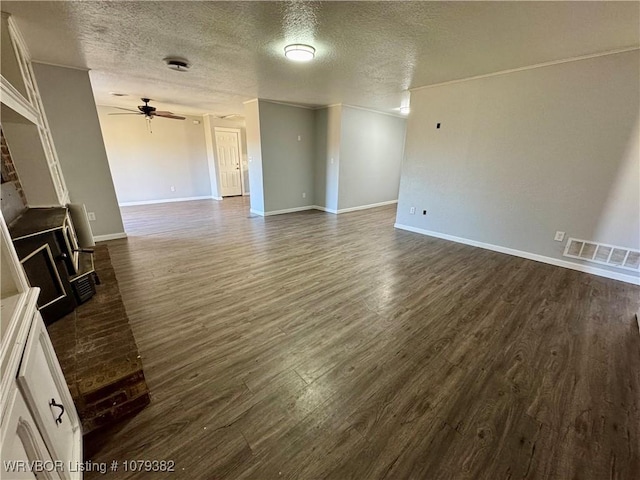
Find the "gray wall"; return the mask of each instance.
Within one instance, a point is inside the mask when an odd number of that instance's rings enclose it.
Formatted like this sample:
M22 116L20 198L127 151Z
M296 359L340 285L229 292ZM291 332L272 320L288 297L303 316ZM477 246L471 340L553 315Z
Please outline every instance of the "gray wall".
M259 102L257 100L246 103L244 107L245 116L247 148L249 171L249 182L251 194L250 199L251 210L256 212L263 213L265 209L264 202L263 171L259 107Z
M245 110L252 185L262 183L264 190L264 212L270 212L316 206L331 212L397 200L406 123L406 119L357 108L339 105L316 110L259 100L247 104ZM259 198L252 200L252 209L261 211ZM258 193L254 189L252 197Z
M84 203L89 211L95 212L97 220L90 223L95 236L121 233L124 231L99 122L88 72L69 68L32 63L44 107L67 187L72 203Z
M259 100L259 113L265 212L270 212L314 205L315 115L314 110Z
M315 170L315 205L322 207L335 212L338 208L339 179L341 122L342 106L331 106L316 111L316 147Z
M638 52L634 51L413 91L396 222L400 224L559 259L565 244L553 241L555 230L565 231L569 236L635 248L640 246L640 201L637 145L639 92L638 73L640 67ZM414 216L408 212L413 205L418 210ZM429 213L421 216L423 208Z
M98 106L98 112L119 203L147 201L155 201L185 198L211 196L210 180L203 118L198 116L187 116L186 120L179 120L156 118L151 121L152 134L148 132L146 119L140 115L122 115L110 116L109 113L123 112L112 107ZM170 190L172 185L176 191ZM194 120L201 123L194 124Z
M339 183L339 210L397 200L398 194L405 133L406 120L403 118L342 105L340 129Z

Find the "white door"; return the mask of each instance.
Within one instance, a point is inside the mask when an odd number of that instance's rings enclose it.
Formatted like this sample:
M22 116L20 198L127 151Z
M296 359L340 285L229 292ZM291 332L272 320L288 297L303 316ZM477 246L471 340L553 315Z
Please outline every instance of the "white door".
M219 129L216 128L216 137L218 164L221 191L220 193L221 197L230 196L242 195L241 169L239 132Z
M62 461L64 465L79 465L82 461L82 434L76 410L67 385L40 314L36 311L17 376L18 386L31 410L36 424L53 459ZM65 480L83 478L78 468L61 470L60 475Z
M17 480L28 479L51 479L60 480L59 474L49 468L44 469L45 465L52 466L52 459L49 454L27 405L17 388L13 388L10 395L13 395L8 412L2 420L1 454L2 462L0 477ZM68 465L64 464L63 468L68 469ZM33 465L33 469L26 467Z

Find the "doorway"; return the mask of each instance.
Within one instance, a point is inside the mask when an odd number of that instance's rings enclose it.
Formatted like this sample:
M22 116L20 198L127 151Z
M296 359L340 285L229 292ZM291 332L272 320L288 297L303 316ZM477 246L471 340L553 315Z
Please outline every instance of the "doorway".
M240 129L230 128L215 127L216 150L218 163L218 170L220 189L220 195L224 197L245 195L244 175L241 154L241 133Z

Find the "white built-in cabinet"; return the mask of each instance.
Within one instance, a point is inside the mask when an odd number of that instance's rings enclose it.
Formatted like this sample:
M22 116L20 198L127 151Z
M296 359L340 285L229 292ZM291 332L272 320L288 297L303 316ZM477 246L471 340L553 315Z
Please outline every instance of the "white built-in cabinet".
M82 461L82 432L78 416L64 377L41 316L36 307L39 288L29 288L3 219L0 215L1 243L1 263L2 288L0 304L0 343L1 387L0 406L1 424L0 428L1 452L0 478L5 479L35 478L40 479L82 479L80 468Z
M6 421L6 433L2 439L2 457L3 463L12 461L16 461L14 470L3 466L2 473L2 478L22 479L37 478L60 479L60 475L52 468L48 468L47 465L54 465L53 461L46 448L41 437L37 434L38 430L35 422L24 399L15 389L10 402L9 416ZM26 465L36 465L33 460L41 462L42 468L30 468ZM18 467L18 465L25 465L26 468Z
M82 430L73 401L41 316L36 307L39 289L30 287L11 240L4 217L0 213L0 275L1 283L0 306L0 441L0 478L9 480L26 478L47 479L82 479ZM0 99L2 127L29 206L33 207L67 205L69 198L31 67L30 57L19 31L9 16L2 12L1 41ZM12 460L14 468L7 468Z
M0 116L4 133L28 203L30 207L60 206L69 203L69 196L40 96L32 66L30 55L21 34L10 16L2 11L0 34L1 38L0 100L2 108Z

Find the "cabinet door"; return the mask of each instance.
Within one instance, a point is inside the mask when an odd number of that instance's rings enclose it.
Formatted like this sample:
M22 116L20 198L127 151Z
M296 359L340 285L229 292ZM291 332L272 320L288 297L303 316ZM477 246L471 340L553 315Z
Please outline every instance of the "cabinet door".
M11 394L13 398L10 403L7 415L3 420L1 451L2 465L0 471L0 477L4 479L19 480L26 479L49 480L59 480L61 476L56 472L62 469L54 465L31 414L20 392L14 386Z
M17 377L18 384L26 400L53 460L60 460L66 465L79 465L82 461L82 435L77 413L65 380L40 314L36 312L28 338L22 362ZM80 472L70 473L66 471L61 473L63 479L81 478Z

